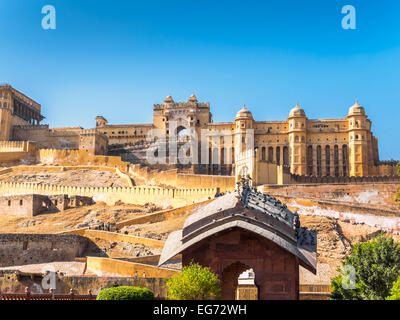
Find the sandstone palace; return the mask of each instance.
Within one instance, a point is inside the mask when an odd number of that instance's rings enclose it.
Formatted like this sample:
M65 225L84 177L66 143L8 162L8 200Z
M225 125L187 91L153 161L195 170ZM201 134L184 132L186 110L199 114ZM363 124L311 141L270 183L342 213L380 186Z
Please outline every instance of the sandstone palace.
M96 127L91 129L76 127L53 128L40 124L44 117L41 113L41 105L9 85L0 85L0 132L1 146L0 161L5 165L31 161L38 157L54 156L56 150L59 160L72 161L71 153L75 152L74 162L78 158L80 162L91 161L97 156L120 156L131 163L146 165L145 152L156 141L147 138L150 132L156 129L164 134L167 140L176 135L179 146L184 145L190 140L191 133L196 133L198 137L204 137L201 132L205 130L211 133L230 132L231 141L215 145L210 137L206 164L201 161L201 149L197 156L199 160L197 164L183 165L170 163L158 168L169 169L176 167L191 174L239 177L245 175L250 176L255 184L282 184L312 179L333 181L353 177L373 177L394 176L396 168L391 163L380 162L377 138L373 135L371 122L362 106L357 102L350 108L346 117L338 119L309 119L304 110L298 104L291 109L286 120L268 121L256 121L249 110L245 106L237 112L234 121L218 123L213 121L209 102L199 102L194 94L185 102L175 102L170 95L162 103L153 106L153 124L111 124L102 116L96 117ZM243 148L246 133L250 130L254 130L253 144L250 150ZM166 150L167 154L172 150Z

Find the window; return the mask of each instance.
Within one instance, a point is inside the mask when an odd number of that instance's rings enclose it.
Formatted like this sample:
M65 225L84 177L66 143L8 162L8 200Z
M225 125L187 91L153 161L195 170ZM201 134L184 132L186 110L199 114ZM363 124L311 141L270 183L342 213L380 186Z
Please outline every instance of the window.
M20 202L20 206L24 205L23 204L23 200L21 198Z
M8 206L11 206L11 200L8 200Z

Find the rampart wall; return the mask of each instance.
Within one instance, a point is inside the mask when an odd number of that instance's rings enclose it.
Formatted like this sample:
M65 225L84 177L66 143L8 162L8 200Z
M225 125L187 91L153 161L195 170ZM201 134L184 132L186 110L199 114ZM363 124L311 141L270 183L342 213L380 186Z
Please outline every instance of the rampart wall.
M81 165L101 166L106 167L112 167L117 168L123 172L127 172L128 170L129 163L121 160L121 157L113 156L90 155L89 153L84 150L71 150L49 149L41 149L37 151L37 162L45 164L57 164L62 166Z
M80 170L92 170L105 171L114 173L118 174L120 178L126 182L129 187L133 187L135 185L129 175L121 171L118 167L96 166L83 165L69 166L39 166L33 165L27 166L21 165L19 166L9 167L0 170L0 176L4 174L13 173L17 174L20 173L29 173L46 172L50 173L71 171Z
M307 176L291 175L289 184L351 184L364 183L395 182L400 183L400 175L384 176L370 176L360 177L350 176L352 177L346 176L342 176L338 177L328 176L319 177L315 176Z
M68 294L72 288L75 294L88 294L89 289L96 296L102 289L117 286L141 286L149 288L154 293L156 297L166 297L167 291L164 278L122 277L118 276L112 277L82 276L64 276L57 273L55 294ZM42 288L42 282L43 276L40 274L28 274L12 271L0 271L0 291L3 293L24 293L26 287L29 287L31 293L45 293L49 291Z
M165 242L160 240L151 239L151 238L140 237L112 232L95 230L80 229L75 231L64 232L64 234L74 234L82 236L89 238L95 238L115 242L113 241L119 242L123 242L135 244L142 244L147 247L154 248L163 248Z
M70 196L77 195L91 197L96 201L103 201L109 204L114 204L119 201L129 204L136 204L143 205L147 203L154 203L166 207L170 205L177 206L200 201L212 198L220 191L216 188L192 189L168 189L164 188L147 186L133 187L82 187L55 185L48 185L32 183L22 183L0 182L0 193L13 194L33 193L50 195L53 194L66 194Z
M323 185L319 184L285 185L284 186L270 185L266 185L261 188L262 191L275 196L283 196L295 198L311 198L321 200L332 200L339 201L357 206L364 204L372 206L374 201L377 207L381 206L387 209L399 209L398 205L395 201L395 195L398 184L388 182L390 183L375 183L341 184L327 184Z
M180 273L180 271L149 265L138 263L134 263L115 259L96 257L87 257L87 271L94 273L99 276L124 276L146 278L148 277L153 278L168 278Z
M77 257L81 256L86 248L89 240L83 237L76 235L63 235L41 234L0 234L0 267L13 266L60 261L70 261Z
M194 174L183 174L178 172L178 169L173 169L165 171L153 170L149 169L149 167L142 167L139 163L134 165L130 165L129 171L132 175L141 177L150 183L170 186L178 188L196 188L200 186L203 188L220 188L221 193L235 189L235 177L229 176L206 175Z

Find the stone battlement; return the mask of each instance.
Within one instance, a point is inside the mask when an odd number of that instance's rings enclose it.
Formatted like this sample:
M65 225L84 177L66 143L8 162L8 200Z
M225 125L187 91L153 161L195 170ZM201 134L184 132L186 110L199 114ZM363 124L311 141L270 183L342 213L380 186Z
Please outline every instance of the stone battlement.
M96 201L102 201L111 204L121 201L128 204L136 204L143 205L147 203L153 203L165 206L182 203L190 203L212 198L219 192L219 188L177 189L168 189L164 188L147 186L133 187L82 187L55 185L48 185L33 183L24 183L0 182L0 193L10 194L21 194L25 193L44 194L54 195L55 194L66 194L70 196L80 195L81 196L92 197Z
M0 152L19 151L28 151L30 142L28 141L0 141Z
M64 235L42 234L0 234L0 267L49 262L58 261L69 261L82 255L89 243L89 239L76 235Z
M192 106L192 107L195 106L201 108L210 108L210 103L208 102L199 102L195 103L191 102L175 102L177 103L161 104L154 104L154 110L166 109L175 108L186 108Z

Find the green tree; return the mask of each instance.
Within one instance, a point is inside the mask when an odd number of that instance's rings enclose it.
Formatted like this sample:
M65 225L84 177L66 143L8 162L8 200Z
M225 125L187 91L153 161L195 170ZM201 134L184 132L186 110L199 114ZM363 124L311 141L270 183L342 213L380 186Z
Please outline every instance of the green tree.
M355 245L352 250L351 255L347 257L343 263L343 267L339 270L340 274L332 280L331 285L332 288L331 299L336 300L383 300L388 296L395 280L400 276L400 244L395 242L392 238L388 238L382 235L372 240L365 243L360 243ZM352 276L355 281L348 281L352 279Z
M394 283L390 293L390 296L387 297L386 300L400 300L400 276L395 283Z
M208 268L192 262L190 265L182 268L182 273L167 280L166 283L168 290L167 300L203 300L218 299L220 296L220 281L217 275L215 274Z
M102 289L97 296L96 300L153 300L154 296L153 292L147 288L143 287L125 286L120 286L118 287L114 287Z

